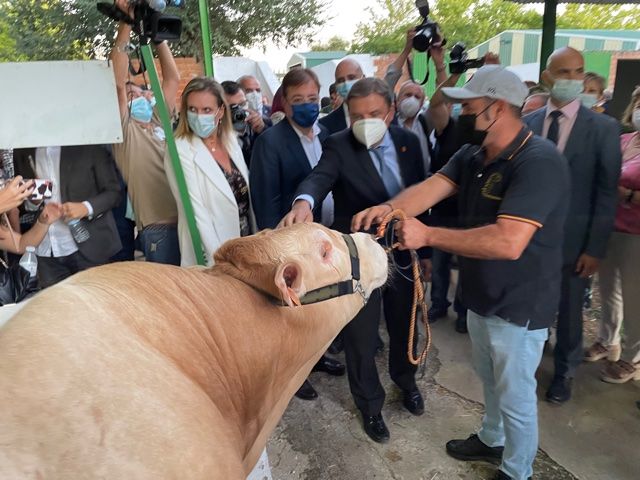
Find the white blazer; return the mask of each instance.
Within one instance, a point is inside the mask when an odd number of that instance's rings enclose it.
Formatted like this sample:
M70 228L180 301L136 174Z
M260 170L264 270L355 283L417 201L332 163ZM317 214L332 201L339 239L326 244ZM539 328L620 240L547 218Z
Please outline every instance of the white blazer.
M188 191L193 207L196 223L201 237L207 267L213 265L213 253L226 241L240 236L238 206L230 186L222 170L200 138L193 135L192 139L184 138L176 139L176 144ZM164 160L169 184L178 206L178 232L182 266L192 266L197 264L189 228L170 157L167 152ZM249 185L248 170L238 143L234 142L228 153L231 159ZM251 231L255 233L255 220L250 206L250 219Z

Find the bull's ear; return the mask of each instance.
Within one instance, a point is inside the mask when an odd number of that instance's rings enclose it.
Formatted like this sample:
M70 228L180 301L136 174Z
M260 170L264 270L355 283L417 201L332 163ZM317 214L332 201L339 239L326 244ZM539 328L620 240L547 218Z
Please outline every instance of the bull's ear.
M297 262L288 262L278 267L274 280L277 288L283 301L291 307L297 306L301 305L299 297L305 294L305 292L302 275L302 268Z

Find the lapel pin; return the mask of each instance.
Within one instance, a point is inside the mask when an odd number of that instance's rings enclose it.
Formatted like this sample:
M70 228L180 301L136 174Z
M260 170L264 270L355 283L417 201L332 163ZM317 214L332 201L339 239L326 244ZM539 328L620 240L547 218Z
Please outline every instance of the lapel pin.
M401 152L404 153L407 151L407 147L406 146L402 146L401 148Z

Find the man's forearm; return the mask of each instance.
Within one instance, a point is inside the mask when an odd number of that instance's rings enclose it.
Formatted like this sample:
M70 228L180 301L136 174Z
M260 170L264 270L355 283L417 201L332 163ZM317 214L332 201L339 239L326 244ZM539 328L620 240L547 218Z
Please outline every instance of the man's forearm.
M471 258L490 260L515 260L520 257L522 250L515 241L503 232L497 224L472 229L460 230L441 228L429 228L427 245L455 254Z
M123 89L127 81L129 60L126 50L130 40L131 26L120 21L116 38L112 49L110 55L111 60L114 66L114 72L117 88Z
M434 175L426 180L404 190L397 196L392 199L388 202L393 208L402 210L410 217L416 217L444 199L454 194L457 189L452 183L438 175Z
M434 108L446 102L446 98L442 92L442 87L451 87L455 86L461 76L457 74L450 74L441 84L440 82L437 89L434 93L430 100L430 107L433 106ZM446 75L446 71L443 75Z
M170 49L166 41L156 45L156 49L160 63L163 79L163 84L167 81L173 81L178 82L180 79L180 74Z

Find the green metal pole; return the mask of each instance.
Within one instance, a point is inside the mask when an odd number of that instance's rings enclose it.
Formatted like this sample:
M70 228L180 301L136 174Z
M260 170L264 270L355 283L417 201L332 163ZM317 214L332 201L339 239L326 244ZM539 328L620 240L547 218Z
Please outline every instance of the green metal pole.
M178 154L173 131L173 127L156 69L152 52L150 45L144 45L141 48L143 58L155 97L156 101L156 105L162 124L165 133L167 149L170 156L177 184L179 190L193 245L195 255L198 265L206 265L205 257L200 234L195 221L195 217L193 208L188 191L181 163Z
M213 77L214 73L212 50L212 39L210 29L210 24L208 2L207 0L199 0L199 8L202 40L203 44L204 66L206 76Z
M545 0L545 6L543 16L543 21L540 58L540 81L542 73L546 67L547 60L553 51L555 47L556 20L557 6L557 0Z

